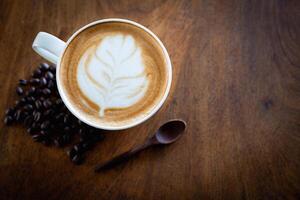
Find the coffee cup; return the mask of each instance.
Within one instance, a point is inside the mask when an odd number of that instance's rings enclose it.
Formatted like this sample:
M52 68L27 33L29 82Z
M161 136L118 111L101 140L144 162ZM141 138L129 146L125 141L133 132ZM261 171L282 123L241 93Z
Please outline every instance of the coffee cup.
M96 21L88 24L78 30L65 42L54 36L48 33L42 32L38 33L32 45L33 49L41 56L57 66L56 78L58 90L61 97L67 108L79 119L87 124L96 128L107 130L120 130L129 128L140 124L154 115L161 107L165 101L169 93L172 80L172 68L170 59L167 51L163 44L155 34L147 28L131 20L111 18Z

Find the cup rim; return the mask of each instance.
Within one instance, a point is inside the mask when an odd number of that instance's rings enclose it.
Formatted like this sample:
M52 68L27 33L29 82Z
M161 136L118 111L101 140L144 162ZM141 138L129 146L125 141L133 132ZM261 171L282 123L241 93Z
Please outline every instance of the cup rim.
M121 130L130 128L138 125L144 122L153 116L162 106L166 100L170 91L172 79L172 66L170 58L168 53L165 47L161 41L151 30L140 24L134 21L126 19L116 18L108 18L94 21L80 28L74 33L72 35L67 41L64 49L61 55L58 60L57 64L56 77L57 87L62 100L71 113L75 115L79 119L85 123L95 128L106 130ZM125 125L119 126L113 126L102 124L93 123L85 118L80 116L80 114L74 107L70 102L64 92L61 84L59 72L61 61L66 49L70 43L79 33L88 28L97 24L104 23L107 22L121 22L131 24L145 31L149 34L154 38L161 48L163 52L167 62L166 66L168 71L167 84L166 88L162 97L159 101L149 113L143 117L131 123Z

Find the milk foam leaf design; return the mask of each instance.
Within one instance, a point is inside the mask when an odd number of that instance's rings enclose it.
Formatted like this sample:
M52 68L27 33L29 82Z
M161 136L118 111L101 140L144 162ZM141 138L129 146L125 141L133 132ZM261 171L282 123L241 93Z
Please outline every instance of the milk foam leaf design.
M88 48L81 58L78 66L77 75L78 84L83 94L92 102L99 106L99 114L102 118L105 114L104 110L111 108L123 108L130 107L141 99L145 94L148 84L148 80L145 71L145 66L143 62L142 53L140 48L136 43L133 37L129 35L123 35L119 34L119 35L108 36L102 39L99 44Z

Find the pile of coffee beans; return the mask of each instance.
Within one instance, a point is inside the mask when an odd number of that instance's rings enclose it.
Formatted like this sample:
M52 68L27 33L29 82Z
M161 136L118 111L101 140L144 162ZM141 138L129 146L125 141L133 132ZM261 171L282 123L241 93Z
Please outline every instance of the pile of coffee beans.
M42 62L34 71L29 80L23 79L19 80L16 92L19 98L15 103L13 107L6 109L4 121L6 125L17 124L22 124L27 130L28 134L30 134L33 140L48 145L52 144L61 147L73 143L74 138L79 138L79 142L72 147L68 152L69 157L72 162L76 164L81 164L84 160L85 152L89 150L98 142L104 138L103 134L98 130L83 123L70 113L64 104L58 93L55 74L56 72L56 67Z

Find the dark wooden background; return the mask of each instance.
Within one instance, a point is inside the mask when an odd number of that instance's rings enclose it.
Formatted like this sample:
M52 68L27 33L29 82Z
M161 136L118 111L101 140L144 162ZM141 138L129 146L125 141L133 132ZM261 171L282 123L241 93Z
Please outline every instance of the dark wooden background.
M64 150L35 143L22 127L5 127L1 119L0 128L0 199L192 199L300 199L300 0L217 0L181 1L168 0L144 1L102 1L4 0L0 0L0 110L1 114L16 98L14 92L18 79L28 76L38 63L44 61L30 49L32 42L38 31L47 31L65 40L78 28L92 21L104 18L116 17L132 19L148 27L159 36L166 46L170 54L174 72L174 78L170 96L160 112L145 123L129 130L108 134L106 140L100 144L88 155L86 163L80 166L74 166L68 159ZM127 164L102 174L95 174L92 169L94 165L130 148L142 142L162 123L171 118L182 118L188 122L188 128L183 138L175 144L163 149L155 149L144 152Z

